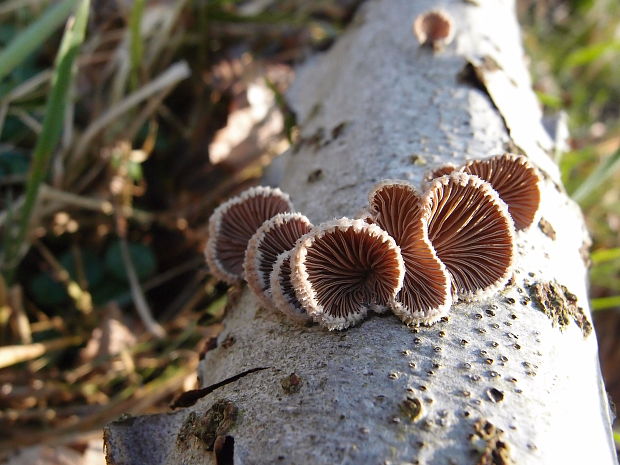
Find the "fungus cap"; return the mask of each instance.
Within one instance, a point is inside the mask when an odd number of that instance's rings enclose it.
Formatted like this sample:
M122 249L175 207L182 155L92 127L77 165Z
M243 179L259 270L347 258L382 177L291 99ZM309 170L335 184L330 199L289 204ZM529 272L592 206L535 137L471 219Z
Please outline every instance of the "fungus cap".
M514 226L506 205L490 184L475 176L459 172L437 178L431 185L422 199L425 218L428 225L428 236L439 258L443 262L451 276L453 295L463 299L469 299L488 295L505 285L510 278L514 255Z
M451 42L454 36L452 21L447 12L439 10L431 10L417 16L413 23L413 32L417 39L421 45L428 45L432 47L436 50L440 49L445 45Z
M404 275L404 267L399 248L392 237L379 227L361 220L342 218L321 225L300 239L292 253L291 262L291 280L298 300L314 320L331 330L344 329L357 323L365 317L369 309L388 306L402 286Z
M300 322L305 322L310 319L309 315L297 298L291 279L291 270L290 261L293 250L289 250L280 254L277 258L270 276L270 284L272 299L276 308L293 319Z
M476 160L468 162L462 169L463 172L477 176L489 183L498 193L500 197L507 205L517 230L524 230L534 223L539 209L541 195L539 174L535 167L530 164L526 157L507 153L483 160Z
M270 275L277 258L281 253L293 248L297 240L310 231L313 225L302 213L279 213L270 219L266 220L254 234L248 242L243 265L246 280L250 288L265 307L275 307L271 297Z
M442 176L450 174L458 169L457 166L451 163L447 163L440 166L429 172L425 175L424 180L428 183L435 179Z
M293 206L287 194L283 193L280 189L263 186L257 186L249 189L230 199L215 209L209 220L209 236L205 250L205 255L211 273L219 279L230 284L238 282L243 278L243 262L248 241L265 220L269 219L279 213L293 211Z
M393 181L389 180L378 183L369 194L369 211L373 220L393 238L400 248L405 270L403 285L391 305L394 312L405 324L431 324L437 321L448 312L452 302L452 298L450 277L445 266L438 258L428 237L426 220L423 214L420 195L412 185L404 181Z

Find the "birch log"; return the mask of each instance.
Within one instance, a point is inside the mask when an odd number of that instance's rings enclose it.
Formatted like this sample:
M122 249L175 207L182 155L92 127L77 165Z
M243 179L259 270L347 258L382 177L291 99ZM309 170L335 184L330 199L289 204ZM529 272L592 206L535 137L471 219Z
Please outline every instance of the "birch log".
M408 328L392 315L373 316L352 329L331 333L317 326L300 326L262 307L246 288L229 309L218 347L205 354L198 376L207 393L192 406L169 414L126 419L107 426L105 437L109 464L488 464L617 464L611 432L609 407L598 364L596 339L589 322L585 259L589 240L579 208L567 197L552 157L558 143L545 131L526 67L512 0L444 1L440 8L452 18L454 39L440 51L421 46L412 33L413 19L439 4L424 0L375 0L365 3L349 29L326 54L315 57L300 70L289 96L301 128L300 143L283 158L286 164L281 187L290 193L297 208L316 224L335 217L355 215L365 203L368 190L379 180L390 178L420 183L427 171L448 162L456 164L509 151L522 151L540 170L544 178L540 224L518 234L517 263L511 284L488 300L454 304L448 318L429 328Z

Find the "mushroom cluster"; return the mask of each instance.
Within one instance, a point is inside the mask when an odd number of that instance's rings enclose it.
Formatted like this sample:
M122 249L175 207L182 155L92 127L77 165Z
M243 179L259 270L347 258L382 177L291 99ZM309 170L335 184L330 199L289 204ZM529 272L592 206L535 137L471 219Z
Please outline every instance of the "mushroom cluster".
M314 321L331 330L348 328L365 318L369 311L380 313L390 309L407 325L430 325L446 315L453 302L485 297L506 285L512 272L515 244L515 231L527 229L535 221L540 201L540 176L524 156L505 154L487 159L472 161L461 167L446 165L427 175L423 193L406 181L386 180L374 187L369 194L367 208L358 219L341 218L315 226L302 214L295 212L289 197L277 188L255 187L226 202L216 209L209 221L209 236L205 252L212 274L230 284L246 279L249 287L263 305L276 309L298 322Z

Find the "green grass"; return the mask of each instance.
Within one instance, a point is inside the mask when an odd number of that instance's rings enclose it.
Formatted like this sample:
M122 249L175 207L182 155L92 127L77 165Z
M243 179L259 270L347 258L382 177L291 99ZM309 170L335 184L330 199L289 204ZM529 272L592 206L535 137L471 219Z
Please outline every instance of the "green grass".
M65 0L47 9L42 15L23 31L14 39L10 43L0 54L0 82L31 54L40 48L51 35L64 23L76 4L77 0Z
M25 246L28 244L27 237L29 231L31 216L36 202L39 189L47 173L47 168L49 160L60 139L65 117L65 109L68 104L69 92L74 76L74 62L80 46L84 40L90 5L90 0L81 0L76 8L74 20L69 23L65 31L56 59L54 72L52 78L51 89L45 110L42 128L33 151L32 163L26 185L25 199L23 205L18 214L18 228L15 236L10 236L6 242L4 272L6 281L11 284ZM32 34L28 28L23 34ZM21 35L15 40L22 43ZM12 234L6 230L4 234Z

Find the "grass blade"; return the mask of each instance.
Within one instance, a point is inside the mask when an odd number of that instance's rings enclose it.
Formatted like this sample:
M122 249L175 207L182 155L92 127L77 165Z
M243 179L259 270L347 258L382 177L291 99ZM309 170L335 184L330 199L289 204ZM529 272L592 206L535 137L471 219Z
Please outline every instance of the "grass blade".
M603 297L592 299L591 303L591 307L593 311L600 310L617 307L620 307L620 296L612 296L608 297Z
M29 55L43 44L47 39L67 18L72 10L77 0L65 0L50 8L37 20L31 24L14 39L10 43L0 54L0 81L6 76Z
M602 163L601 163L580 185L571 196L575 201L579 202L584 200L606 180L610 176L614 173L614 171L620 167L620 149Z
M144 8L144 0L134 0L129 22L130 38L130 85L132 90L135 90L138 86L138 81L139 73L143 51L143 45L141 31L141 27Z
M70 87L74 76L73 66L78 50L84 39L88 18L90 0L82 0L76 9L75 15L68 23L56 59L50 94L46 106L42 131L38 138L33 152L32 163L26 187L24 204L20 212L18 230L16 235L10 239L10 244L6 251L5 264L5 274L7 282L12 282L14 272L18 264L23 243L27 236L30 220L41 184L45 177L49 159L60 138L64 121L65 109Z

